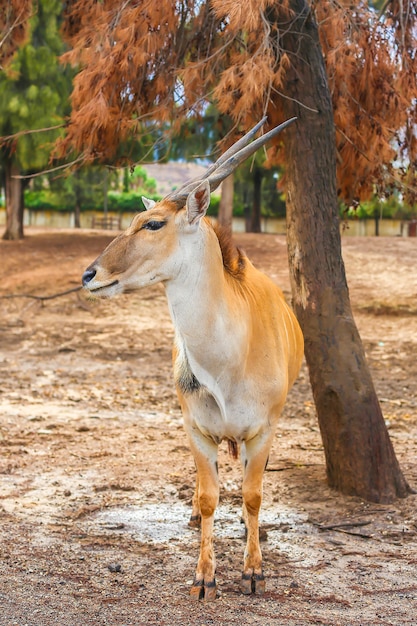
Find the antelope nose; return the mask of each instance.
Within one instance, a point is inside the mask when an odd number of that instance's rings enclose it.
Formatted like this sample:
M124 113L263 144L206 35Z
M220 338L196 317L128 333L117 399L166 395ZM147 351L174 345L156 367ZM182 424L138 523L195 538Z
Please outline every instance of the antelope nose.
M96 274L96 270L94 269L87 269L82 276L82 282L83 286L85 286L94 278Z

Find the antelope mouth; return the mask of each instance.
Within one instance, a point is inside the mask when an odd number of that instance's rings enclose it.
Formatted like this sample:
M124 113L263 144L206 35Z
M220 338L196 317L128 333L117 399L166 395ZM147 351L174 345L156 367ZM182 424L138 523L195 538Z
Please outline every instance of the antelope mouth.
M104 285L94 288L89 288L87 285L87 290L91 292L89 293L97 293L101 291L106 290L118 284L119 284L119 280L114 280L114 281L108 284Z

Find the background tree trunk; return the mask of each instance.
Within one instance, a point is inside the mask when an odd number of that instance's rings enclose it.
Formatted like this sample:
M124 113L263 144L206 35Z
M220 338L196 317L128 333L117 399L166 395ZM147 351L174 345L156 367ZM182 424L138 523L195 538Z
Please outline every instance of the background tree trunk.
M74 228L80 228L81 226L81 222L80 217L81 215L80 204L77 202L74 209Z
M261 198L262 178L263 178L261 169L255 164L253 174L253 201L251 219L250 232L257 233L261 233Z
M234 185L234 175L232 174L223 181L221 189L221 197L219 206L218 221L220 225L231 232L232 230L233 207Z
M109 176L109 172L107 168L104 169L103 188L103 214L106 219L108 215L108 190Z
M287 75L286 96L282 101L286 118L297 116L297 122L286 131L287 220L290 272L294 307L305 336L305 353L325 451L328 485L346 494L356 495L373 502L390 502L409 493L410 489L400 470L385 424L369 371L360 337L352 315L341 250L336 183L335 137L331 99L316 25L306 0L292 0L291 7L296 17L291 20L291 29L282 29L280 44L289 54L292 66ZM273 27L277 25L277 14L270 13L269 18Z
M375 236L379 236L379 226L380 214L378 208L374 213L375 232Z
M14 159L9 158L5 160L5 184L6 206L6 229L3 235L3 239L8 240L15 240L22 239L24 235L23 228L23 213L24 213L22 180L14 177L19 175L20 171Z
M74 193L75 197L74 218L74 228L80 228L81 224L81 189L80 170L76 169L74 173Z

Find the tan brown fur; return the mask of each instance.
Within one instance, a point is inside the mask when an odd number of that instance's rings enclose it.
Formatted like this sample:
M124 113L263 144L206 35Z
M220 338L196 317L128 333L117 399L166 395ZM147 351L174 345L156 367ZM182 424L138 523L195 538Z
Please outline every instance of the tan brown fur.
M232 276L237 279L242 279L243 277L246 265L245 261L246 257L242 250L235 245L231 232L220 224L213 225L213 229L218 239L223 259L223 264L226 271Z

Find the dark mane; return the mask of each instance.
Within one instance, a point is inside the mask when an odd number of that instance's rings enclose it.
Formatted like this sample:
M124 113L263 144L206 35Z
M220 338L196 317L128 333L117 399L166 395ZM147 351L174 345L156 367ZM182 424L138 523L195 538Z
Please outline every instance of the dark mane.
M214 224L213 228L217 236L221 250L223 259L223 264L225 269L229 274L238 279L243 277L246 262L245 264L246 255L234 244L230 231L219 224Z

